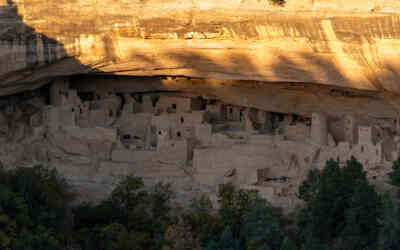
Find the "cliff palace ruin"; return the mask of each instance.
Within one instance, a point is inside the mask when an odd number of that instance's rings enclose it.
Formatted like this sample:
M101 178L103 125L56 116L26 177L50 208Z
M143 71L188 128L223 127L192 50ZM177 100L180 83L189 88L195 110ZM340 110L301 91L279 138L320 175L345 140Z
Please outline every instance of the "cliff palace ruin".
M65 176L83 200L99 200L110 192L121 176L133 173L143 178L147 185L161 181L172 183L180 202L184 203L204 192L215 198L220 184L231 183L243 189L255 189L273 204L288 209L298 206L297 188L311 168L322 168L327 160L332 158L343 163L353 155L364 164L370 179L381 191L392 188L385 182L393 160L400 156L400 3L390 0L353 0L349 1L317 0L287 0L285 6L276 6L264 0L223 1L199 0L94 1L90 0L47 2L40 0L0 1L0 163L7 168L40 165L56 168Z

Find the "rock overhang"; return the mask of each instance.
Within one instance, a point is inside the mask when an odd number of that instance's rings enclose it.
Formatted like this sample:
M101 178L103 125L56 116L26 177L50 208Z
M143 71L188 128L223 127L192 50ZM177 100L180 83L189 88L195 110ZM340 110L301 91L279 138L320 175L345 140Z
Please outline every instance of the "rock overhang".
M210 1L134 1L130 2L96 1L63 2L56 4L34 0L2 3L0 18L6 30L0 36L1 65L0 70L1 83L0 96L36 88L51 81L55 77L87 73L132 76L179 76L232 81L253 81L269 83L305 83L383 92L400 92L397 81L400 65L398 65L400 37L398 7L389 1L378 1L373 4L354 1L346 4L335 1L307 1L301 6L289 0L284 7L270 6L267 1L245 1L240 3L229 1L223 5ZM390 13L378 12L388 6L392 8Z

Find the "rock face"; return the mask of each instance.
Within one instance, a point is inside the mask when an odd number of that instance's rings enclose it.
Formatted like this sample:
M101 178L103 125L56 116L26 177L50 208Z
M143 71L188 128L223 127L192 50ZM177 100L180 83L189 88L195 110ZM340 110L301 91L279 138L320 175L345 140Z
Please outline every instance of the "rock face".
M219 1L205 0L171 0L95 1L89 0L52 2L36 0L1 0L0 18L3 29L0 35L0 61L0 74L2 81L0 93L4 95L36 87L46 82L50 77L80 73L98 73L132 75L175 75L207 78L266 81L271 82L297 82L323 84L361 89L376 90L400 91L398 83L400 50L396 49L400 43L399 2L391 0L353 0L349 1L323 0L310 0L306 1L288 0L285 6L273 6L266 0Z
M121 176L133 173L144 178L146 185L161 181L173 183L182 202L203 192L215 197L220 184L231 183L243 189L255 189L274 204L290 209L299 204L296 194L297 188L310 169L323 167L327 159L334 158L343 163L352 156L356 156L366 167L369 178L383 190L387 190L386 175L394 159L400 156L400 105L398 77L400 72L400 4L393 0L287 0L285 6L276 6L265 0L158 0L104 1L84 0L74 1L0 0L0 163L9 168L40 164L58 169L84 199L96 200L106 196Z

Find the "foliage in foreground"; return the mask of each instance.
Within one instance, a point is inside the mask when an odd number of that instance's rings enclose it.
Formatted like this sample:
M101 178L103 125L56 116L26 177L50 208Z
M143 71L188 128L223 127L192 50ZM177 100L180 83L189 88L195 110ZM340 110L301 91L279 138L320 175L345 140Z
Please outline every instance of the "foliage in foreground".
M400 219L397 202L388 195L380 196L368 181L362 166L356 159L352 158L342 168L337 161L329 160L324 169L310 171L307 178L299 187L299 197L304 200L305 206L297 211L293 217L285 217L254 191L237 190L232 185L226 185L220 188L218 209L214 208L212 202L205 196L193 201L190 210L177 214L172 212L170 206L173 193L169 185L161 183L145 189L142 179L134 176L125 177L108 198L97 204L84 203L74 207L69 206L71 197L64 179L59 176L56 171L38 167L29 169L23 168L8 171L0 170L0 249L18 249L113 250L149 249L160 250L320 250L324 249L357 250L371 249L382 250L400 249ZM400 161L395 161L390 176L391 184L400 186Z
M64 235L71 229L72 223L72 217L68 205L69 198L68 187L64 179L59 176L55 170L50 170L40 167L33 168L19 168L14 170L6 171L0 168L0 249L7 249L20 250L40 249L44 250L61 249L68 244L68 238Z
M379 222L381 214L381 198L377 193L373 185L368 183L367 177L362 165L354 158L350 159L344 167L340 167L337 161L330 160L326 163L326 167L321 171L317 170L310 171L307 179L299 188L299 197L306 202L306 206L300 214L299 225L304 228L306 233L310 233L321 242L331 246L336 246L340 249L376 249L378 241Z

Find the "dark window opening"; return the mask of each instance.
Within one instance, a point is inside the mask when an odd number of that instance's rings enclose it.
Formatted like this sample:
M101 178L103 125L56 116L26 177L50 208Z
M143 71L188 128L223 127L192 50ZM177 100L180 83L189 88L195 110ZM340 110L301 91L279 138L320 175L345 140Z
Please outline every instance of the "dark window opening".
M180 137L181 137L181 132L177 132L177 136Z
M172 104L172 109L176 110L177 106L176 104Z
M284 119L284 114L278 114L279 121L282 122Z
M152 103L152 107L154 107L155 108L158 101L159 101L159 97L157 95L156 97L152 97L151 99Z
M232 106L229 110L230 113L234 113L233 112Z
M364 152L364 146L361 146L361 152Z
M160 130L158 133L160 136L162 134Z
M181 124L182 123L184 123L184 118L182 116L180 119Z
M133 97L136 102L142 104L143 102L143 96L141 95L134 94Z
M109 116L113 116L113 111L111 109L109 112Z
M131 135L127 134L125 134L125 136L124 134L122 138L125 140L127 140L131 139Z

